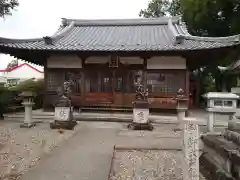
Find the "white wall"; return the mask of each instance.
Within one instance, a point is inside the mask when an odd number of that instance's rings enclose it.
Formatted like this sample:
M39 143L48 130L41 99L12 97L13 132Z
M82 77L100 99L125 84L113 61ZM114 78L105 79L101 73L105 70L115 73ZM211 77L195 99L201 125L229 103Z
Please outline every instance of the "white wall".
M147 60L147 69L186 69L186 60L184 58L176 56L162 56L158 57L153 57Z
M120 62L124 64L143 64L144 62L145 61L141 58L137 57L120 57Z
M17 68L9 72L2 73L4 74L2 75L8 79L29 79L33 78L40 79L44 78L44 74L43 72L39 72L26 65L24 65L22 66Z
M53 55L49 57L47 61L47 67L50 68L82 68L82 60L76 55L69 55L61 56Z
M98 56L100 57L96 56L92 56L88 58L87 58L85 62L87 64L107 64L105 63L109 62L109 57L107 56Z

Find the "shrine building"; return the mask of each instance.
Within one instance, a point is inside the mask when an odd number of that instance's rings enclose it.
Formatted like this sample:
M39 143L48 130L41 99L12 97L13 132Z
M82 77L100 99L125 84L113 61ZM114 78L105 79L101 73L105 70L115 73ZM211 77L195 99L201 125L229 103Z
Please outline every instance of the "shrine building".
M235 49L240 43L239 35L227 37L201 37L193 36L189 34L184 23L177 17L164 17L160 18L154 18L94 20L63 19L61 26L54 35L41 38L31 39L14 39L0 38L0 52L4 53L29 62L44 66L44 78L45 82L44 103L44 108L52 108L57 98L57 90L69 76L73 77L74 83L72 98L73 105L76 107L87 108L107 108L112 109L131 108L135 97L134 76L137 70L143 70L144 74L144 86L148 88L149 96L150 108L165 109L176 109L176 103L174 99L177 92L180 88L184 90L186 97L189 97L189 72L192 70L210 63L216 63L218 59L226 55Z

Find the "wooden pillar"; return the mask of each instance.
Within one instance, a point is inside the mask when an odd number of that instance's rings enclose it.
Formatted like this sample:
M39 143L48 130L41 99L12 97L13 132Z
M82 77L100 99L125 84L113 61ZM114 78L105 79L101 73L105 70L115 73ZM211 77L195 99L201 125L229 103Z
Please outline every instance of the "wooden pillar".
M112 92L115 97L115 95L116 81L116 70L115 69L111 71L112 73ZM110 76L110 78L111 78L111 77Z
M143 65L144 63L144 87L146 90L147 86L147 58L145 57L142 59L144 60Z
M43 101L43 110L46 110L47 108L47 99L46 101L47 97L48 83L48 71L47 62L47 58L45 58L44 61L44 86Z
M189 83L190 79L189 76L190 78L190 73L188 69L186 69L185 76L185 86L186 90L185 88L186 96L188 99L188 107L189 109L190 101L190 94L189 89L190 91Z
M200 93L201 89L200 90L201 86L201 76L202 72L200 72L200 68L198 68L197 78L196 83L196 92L195 101L195 105L198 106L200 105L200 96L201 94L200 95L201 91Z
M80 58L82 59L82 63L81 76L81 100L84 101L85 101L86 86L85 75L85 70L84 69L86 58ZM83 104L81 101L81 106Z

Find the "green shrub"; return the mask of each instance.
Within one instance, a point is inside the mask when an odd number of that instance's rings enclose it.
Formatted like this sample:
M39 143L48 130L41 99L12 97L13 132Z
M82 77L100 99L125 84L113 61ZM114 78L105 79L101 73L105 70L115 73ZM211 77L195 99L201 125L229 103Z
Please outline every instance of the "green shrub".
M35 79L31 79L24 81L20 83L14 87L9 88L10 91L19 92L19 93L25 91L31 91L37 95L34 97L34 101L35 105L34 104L34 109L37 109L42 108L43 100L44 85L44 81L43 79L35 81L33 80Z
M14 106L19 106L21 105L21 101L18 97L18 92L14 92L10 91L6 88L1 87L0 90L0 115L2 118L3 113L7 112L11 109L8 108Z

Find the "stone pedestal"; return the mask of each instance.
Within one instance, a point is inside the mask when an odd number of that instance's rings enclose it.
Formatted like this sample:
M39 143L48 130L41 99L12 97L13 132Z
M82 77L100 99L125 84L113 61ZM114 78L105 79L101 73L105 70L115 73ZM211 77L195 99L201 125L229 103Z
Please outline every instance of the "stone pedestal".
M153 126L152 125L149 121L149 105L148 101L136 101L134 102L133 103L133 121L128 127L133 130L153 130Z
M187 108L181 108L177 109L177 116L178 122L180 122L184 119L186 114Z
M188 99L183 93L183 91L181 92L181 89L177 90L180 91L181 93L180 93L174 98L177 102L177 107L176 105L177 113L178 125L175 129L175 131L182 131L184 127L183 120L185 118L187 109L188 109Z
M214 112L209 112L207 126L207 131L210 132L214 132Z
M50 128L53 129L62 129L73 130L75 126L78 123L74 120L73 119L73 112L71 107L55 107L55 110L54 121L50 123Z
M233 119L229 121L228 124L228 130L233 131L240 133L240 120L238 119Z
M19 126L22 128L30 128L36 125L33 121L32 123L32 108L34 104L33 102L29 101L24 101L22 104L25 108L24 123Z

